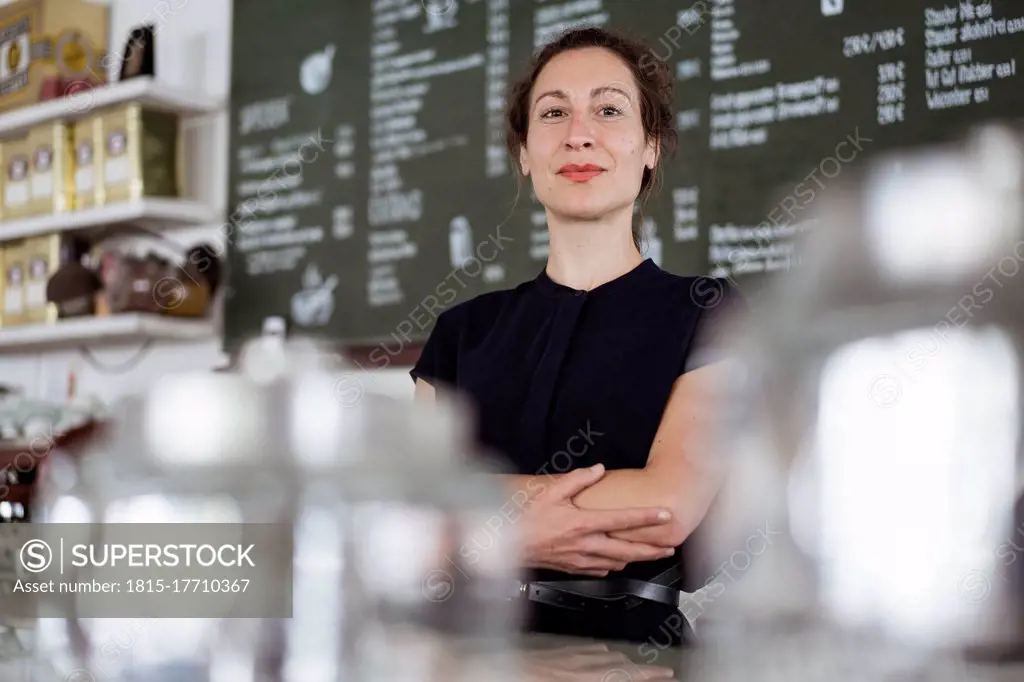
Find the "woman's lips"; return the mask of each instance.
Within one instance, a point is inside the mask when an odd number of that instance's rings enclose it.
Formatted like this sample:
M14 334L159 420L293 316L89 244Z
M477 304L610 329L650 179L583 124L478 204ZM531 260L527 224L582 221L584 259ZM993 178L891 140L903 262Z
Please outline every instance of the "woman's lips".
M587 182L595 177L604 171L601 167L588 164L579 166L575 165L568 165L564 166L560 169L559 174L573 182L580 183Z
M604 171L569 171L561 174L571 181L579 183L587 182Z

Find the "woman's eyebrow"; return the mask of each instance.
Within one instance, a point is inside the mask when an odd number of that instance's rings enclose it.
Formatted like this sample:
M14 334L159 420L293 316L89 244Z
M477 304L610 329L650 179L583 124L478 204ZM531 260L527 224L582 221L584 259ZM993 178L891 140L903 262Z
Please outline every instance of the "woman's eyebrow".
M564 91L555 89L557 90L550 90L543 93L536 97L534 101L534 105L542 99L549 96L554 97L565 100L569 99L568 95Z
M591 98L597 97L598 95L612 92L620 94L628 100L630 100L630 94L618 87L609 85L610 86L602 86L595 88L591 91Z
M620 94L628 100L631 99L629 93L618 87L610 85L596 87L590 91L591 99L603 94L611 92ZM534 105L542 99L546 97L554 97L559 99L568 100L568 95L562 90L556 89L544 92L537 96L534 101Z

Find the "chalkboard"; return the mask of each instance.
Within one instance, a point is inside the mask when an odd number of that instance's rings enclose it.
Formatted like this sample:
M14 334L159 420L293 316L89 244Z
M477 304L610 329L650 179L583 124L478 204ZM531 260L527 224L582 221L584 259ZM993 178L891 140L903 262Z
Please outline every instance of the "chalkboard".
M944 2L933 0L479 0L247 0L234 11L230 169L229 282L225 313L227 348L257 333L265 316L283 315L292 330L350 345L411 344L426 338L440 310L487 291L512 287L542 271L548 250L543 210L512 171L503 144L504 94L538 47L572 25L605 25L643 37L675 72L680 151L665 170L658 194L643 212L647 255L671 272L732 277L741 284L798 265L791 240L808 226L807 211L847 168L881 151L953 138L981 119L1018 117L1024 108L1024 84L1015 58L1024 46L1024 7L1014 0Z

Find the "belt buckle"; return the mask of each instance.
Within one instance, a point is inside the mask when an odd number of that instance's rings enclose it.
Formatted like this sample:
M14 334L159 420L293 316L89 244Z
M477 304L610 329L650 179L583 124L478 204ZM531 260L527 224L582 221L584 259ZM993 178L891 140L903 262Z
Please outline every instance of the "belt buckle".
M607 608L614 603L618 603L621 598L612 599L596 597L591 595L581 594L567 590L562 590L547 584L542 581L538 583L517 581L514 585L510 585L509 601L536 602L544 605L579 611L585 611L594 608Z

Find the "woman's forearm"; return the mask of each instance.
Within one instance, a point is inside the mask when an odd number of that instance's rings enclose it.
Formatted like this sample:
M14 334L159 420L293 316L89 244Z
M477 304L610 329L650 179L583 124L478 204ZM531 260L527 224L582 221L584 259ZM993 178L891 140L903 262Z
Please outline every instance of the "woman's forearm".
M675 547L682 543L692 530L688 522L691 512L680 500L685 497L679 494L680 482L659 476L657 471L646 469L624 469L609 472L602 480L573 497L575 505L585 509L613 509L647 507L658 507L668 509L673 513L672 521L664 525L614 533L612 537L637 542L641 542L668 547Z
M547 474L545 475L503 475L502 478L510 501L521 507L527 504L540 494L553 482L565 474Z

